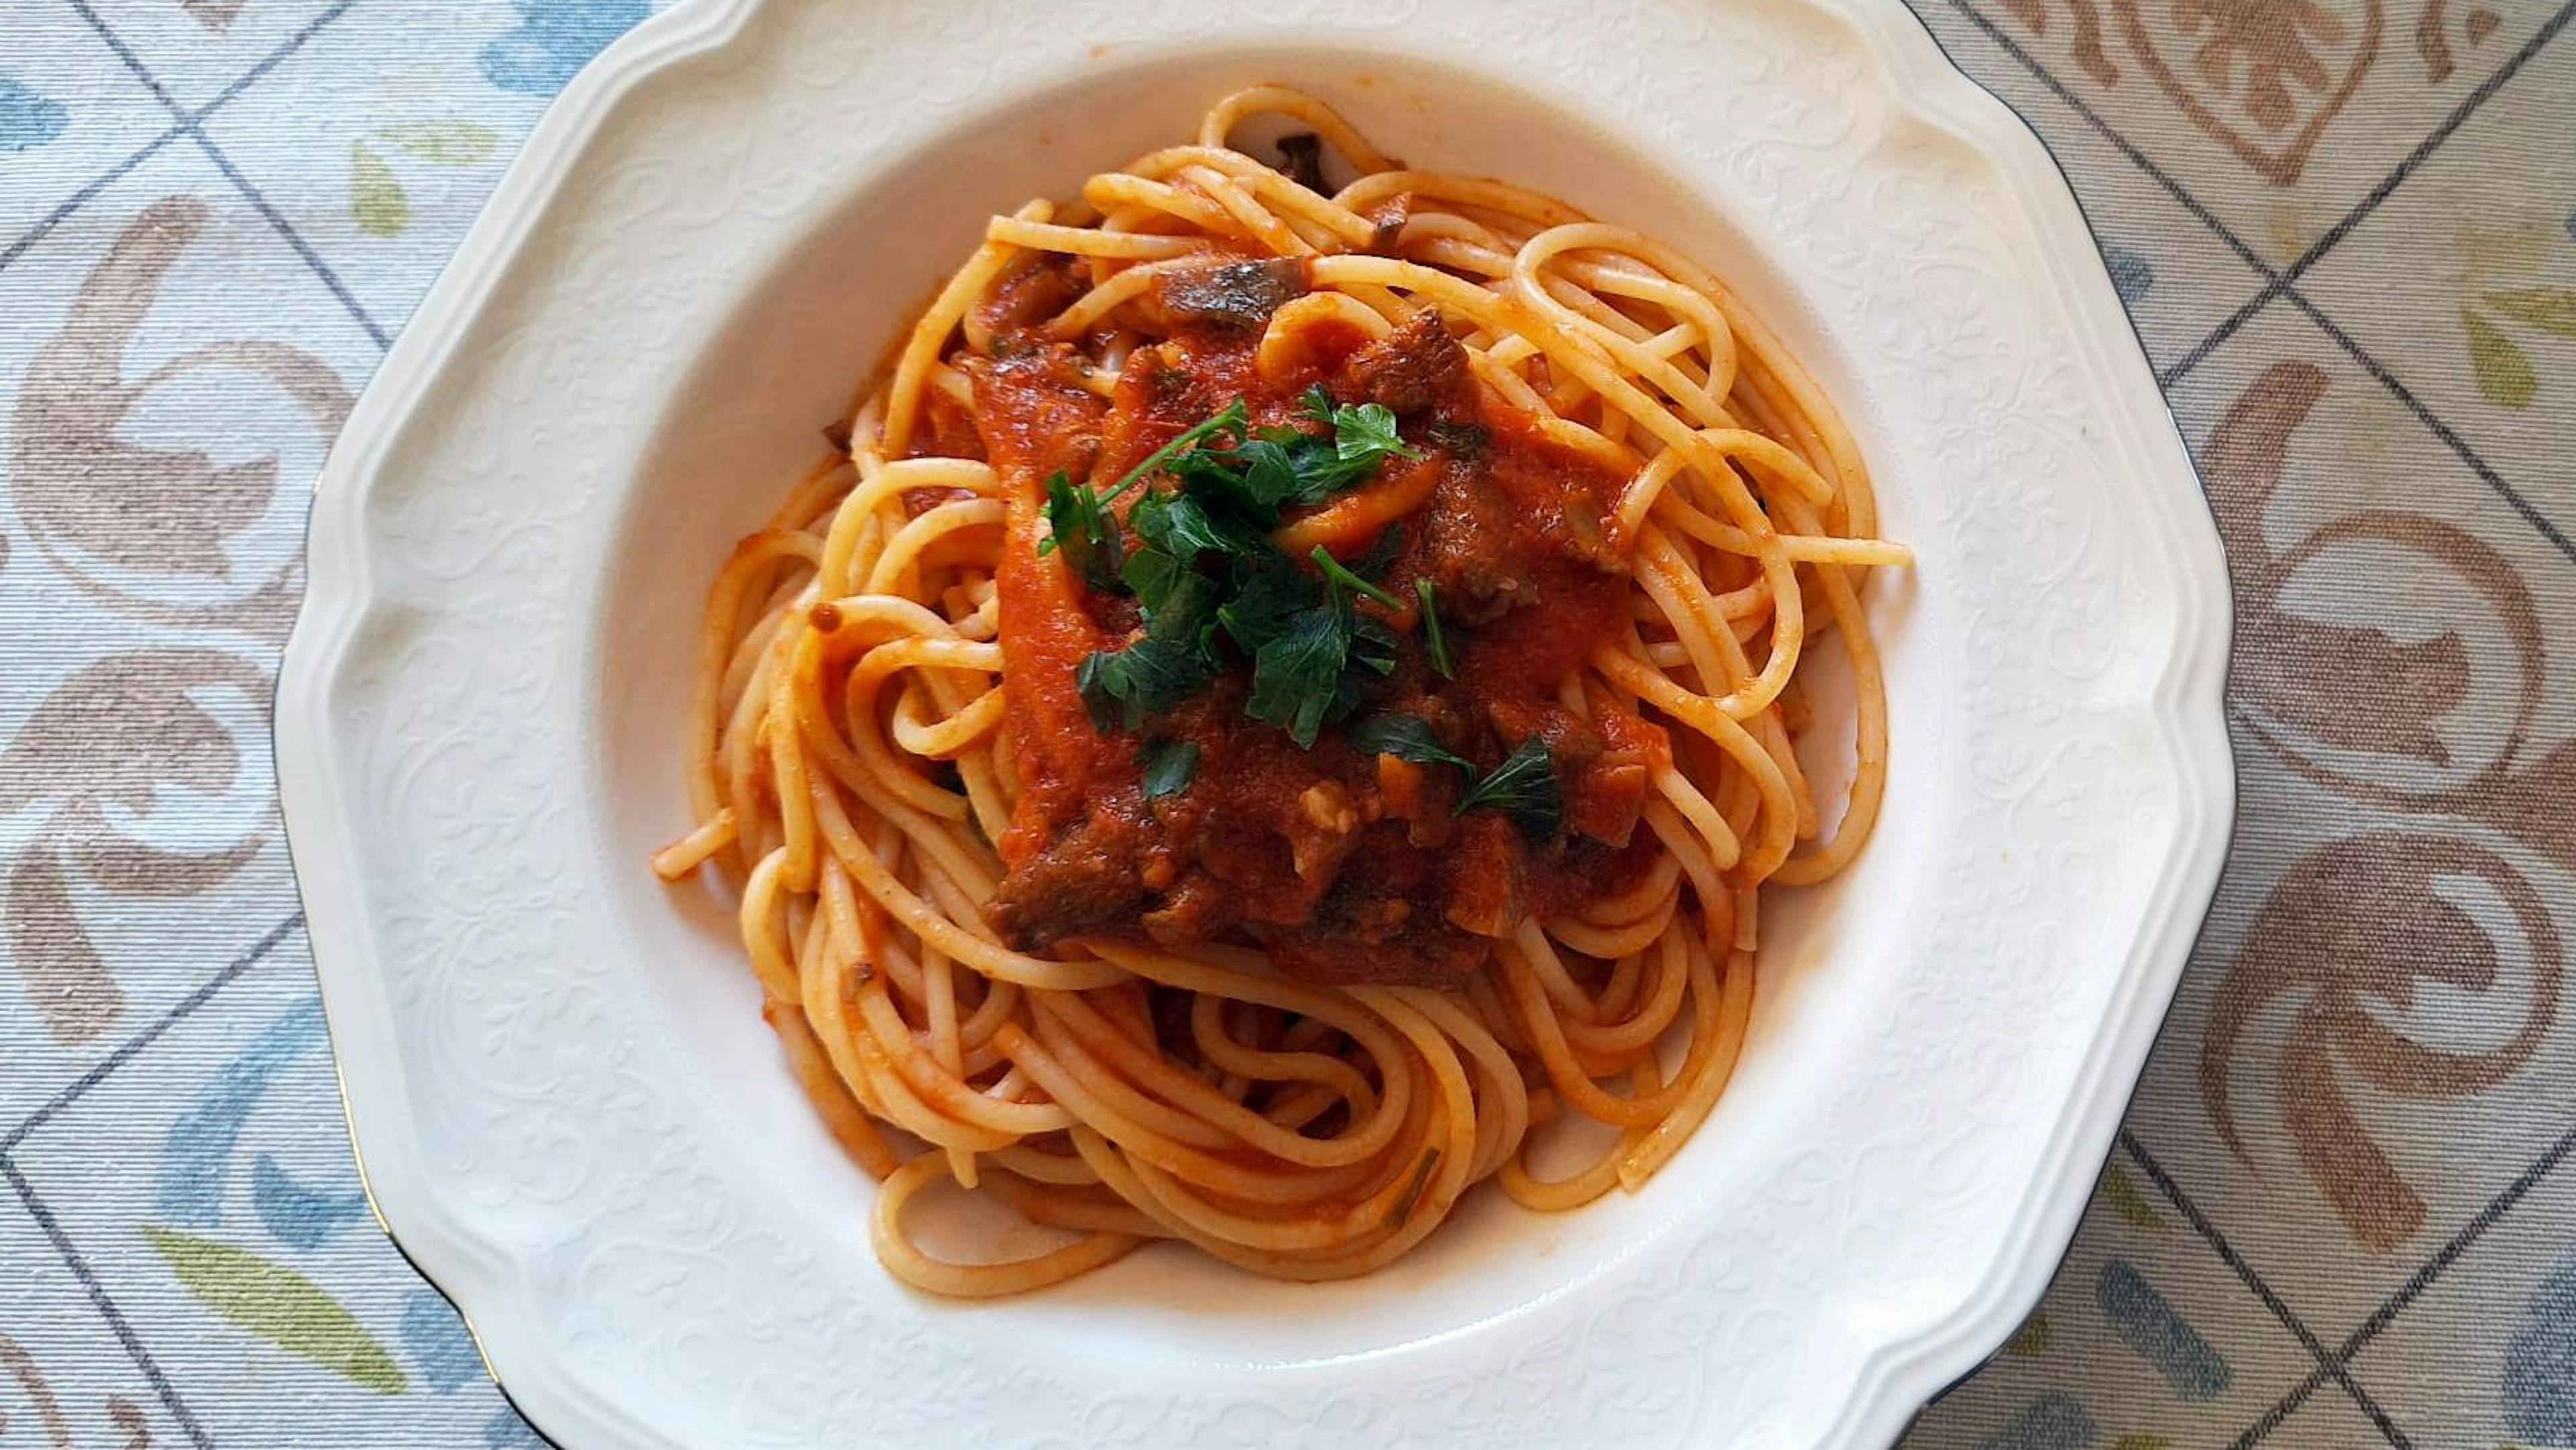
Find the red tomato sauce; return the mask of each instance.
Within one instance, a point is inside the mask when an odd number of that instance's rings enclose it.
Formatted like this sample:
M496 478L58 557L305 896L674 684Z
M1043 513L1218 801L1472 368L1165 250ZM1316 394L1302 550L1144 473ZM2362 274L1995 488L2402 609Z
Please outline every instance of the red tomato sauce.
M1292 375L1265 380L1252 361L1269 313L1305 288L1295 263L1236 263L1158 283L1146 307L1169 332L1132 352L1108 401L1083 388L1081 355L1026 326L1080 288L1070 267L1029 267L986 304L994 356L968 360L980 448L1006 481L1010 516L998 582L1012 758L1024 788L1001 851L1009 871L994 904L996 924L1025 951L1076 935L1126 936L1176 948L1217 940L1260 945L1290 975L1316 982L1455 983L1528 915L1561 913L1634 882L1651 858L1653 833L1637 829L1652 775L1671 761L1664 730L1630 712L1566 709L1560 685L1626 627L1629 552L1613 517L1626 477L1543 437L1530 418L1472 377L1462 346L1428 313L1376 343L1347 327L1315 328ZM1336 532L1337 509L1364 495L1401 503L1402 544L1375 576L1405 607L1360 602L1397 635L1397 666L1366 715L1392 711L1424 719L1445 747L1489 772L1533 735L1548 744L1565 828L1541 840L1498 809L1455 810L1467 773L1354 749L1343 726L1327 726L1310 749L1244 711L1249 669L1239 660L1210 687L1134 732L1096 729L1075 682L1085 656L1122 647L1140 628L1135 600L1094 590L1040 546L1047 537L1045 478L1056 470L1104 489L1177 434L1242 397L1255 426L1298 424L1308 388L1320 382L1341 403L1384 403L1420 460L1391 462L1354 492L1286 520L1278 536L1300 557L1316 538L1347 563L1380 544L1378 526ZM1138 754L1145 737L1196 745L1199 765L1184 789L1147 799ZM1456 678L1434 668L1413 581L1431 580Z

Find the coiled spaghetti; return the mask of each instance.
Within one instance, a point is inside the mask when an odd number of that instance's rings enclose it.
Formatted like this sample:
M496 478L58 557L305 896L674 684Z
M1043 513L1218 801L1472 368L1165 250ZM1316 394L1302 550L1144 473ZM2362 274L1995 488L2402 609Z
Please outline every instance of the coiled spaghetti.
M1090 179L1077 201L997 216L845 425L847 438L736 551L711 590L688 729L693 828L654 857L673 881L711 864L739 888L742 937L788 1061L840 1143L881 1183L873 1241L891 1271L927 1291L987 1297L1055 1283L1167 1238L1263 1274L1311 1280L1361 1274L1410 1250L1485 1180L1531 1209L1567 1209L1652 1176L1712 1110L1737 1062L1752 999L1760 887L1819 882L1846 866L1871 833L1886 773L1882 680L1857 588L1866 569L1909 560L1877 532L1867 470L1816 383L1715 277L1658 243L1506 183L1401 168L1311 96L1267 86L1226 97L1187 143ZM1377 434L1388 468L1277 527L1279 558L1378 551L1423 566L1418 602L1369 586L1380 634L1404 640L1384 685L1442 708L1506 653L1507 597L1450 659L1433 574L1464 596L1486 579L1443 548L1439 510L1510 462L1553 478L1605 480L1598 521L1556 493L1531 523L1576 561L1547 564L1610 610L1542 698L1444 725L1460 781L1484 780L1532 710L1575 824L1483 825L1531 875L1588 862L1575 899L1528 885L1498 916L1457 879L1420 914L1372 897L1387 932L1436 930L1465 970L1380 971L1346 948L1332 984L1283 955L1311 907L1226 902L1206 936L1084 898L1032 929L1026 864L1097 796L1121 790L1150 840L1180 818L1116 769L1066 790L1048 740L1126 737L1097 711L1086 725L1056 634L1141 639L1147 630L1087 593L1049 534L1048 492L1022 451L1066 446L1102 480L1154 442L1143 373L1224 366L1355 430L1391 419L1330 395L1360 376L1403 405L1420 361L1456 347L1466 370L1444 396L1482 422ZM1305 731L1358 789L1321 777L1298 801L1326 834L1379 830L1457 857L1475 795L1379 823L1424 771ZM1807 731L1799 664L1836 636L1856 686L1856 770L1829 837L1794 746ZM916 1197L950 1180L1071 1237L1052 1251L1001 1263L949 1262L919 1246ZM1174 281L1269 258L1283 283L1182 336ZM1529 1148L1552 1119L1611 1124L1617 1142L1572 1177L1538 1177ZM1228 146L1239 121L1280 113L1314 134L1277 167ZM1043 355L1063 393L997 418L1012 366ZM1222 681L1195 710L1292 761L1272 726L1245 722ZM1313 425L1233 432L1236 467L1257 435L1335 457ZM1313 883L1327 904L1366 887L1369 848L1341 842L1345 881ZM1327 148L1357 177L1328 195L1315 156ZM1134 864L1102 858L1098 878L1135 897ZM1567 731L1597 742L1577 780Z

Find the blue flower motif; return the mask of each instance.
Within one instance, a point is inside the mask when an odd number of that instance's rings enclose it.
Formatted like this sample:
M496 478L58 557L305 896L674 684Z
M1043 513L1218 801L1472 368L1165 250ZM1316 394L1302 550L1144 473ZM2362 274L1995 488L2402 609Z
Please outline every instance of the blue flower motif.
M400 1325L401 1335L433 1393L444 1395L481 1380L483 1371L479 1353L457 1313L438 1292L424 1287L414 1290L406 1302Z
M19 152L43 145L59 137L68 126L68 113L61 103L43 95L11 76L0 73L0 152Z
M549 1443L542 1438L509 1406L505 1405L486 1422L483 1431L483 1439L488 1450L551 1450Z
M168 1129L158 1183L157 1206L159 1223L175 1228L210 1228L222 1225L225 1190L232 1171L233 1154L249 1117L265 1095L275 1077L324 1044L325 1026L319 998L315 995L282 1015L204 1087L195 1106Z
M2155 282L2155 272L2146 257L2129 249L2113 247L2105 251L2105 262L2118 297L2124 305L2133 307L2150 292Z
M549 98L559 92L582 66L651 12L650 0L512 0L522 20L521 26L488 42L478 54L483 75L496 87Z
M2524 1320L2508 1344L2500 1387L2506 1424L2513 1434L2535 1444L2576 1443L2576 1257L2570 1257L2545 1276L2526 1307Z
M252 1163L252 1194L254 1209L271 1236L291 1249L308 1252L325 1244L366 1212L367 1201L362 1191L321 1189L298 1181L281 1168L270 1154L260 1153Z

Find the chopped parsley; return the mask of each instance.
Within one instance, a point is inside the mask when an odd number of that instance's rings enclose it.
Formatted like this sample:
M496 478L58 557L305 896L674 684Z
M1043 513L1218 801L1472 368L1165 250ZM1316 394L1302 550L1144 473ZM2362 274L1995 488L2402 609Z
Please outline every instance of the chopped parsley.
M1416 764L1451 766L1466 773L1470 781L1453 808L1453 815L1482 808L1504 811L1534 843L1552 840L1562 827L1562 790L1549 746L1539 736L1530 736L1491 772L1479 778L1473 762L1446 748L1426 721L1413 715L1391 713L1374 716L1352 727L1347 739L1356 750L1397 757Z
M1201 747L1195 742L1179 740L1163 740L1148 743L1139 754L1139 764L1143 772L1143 794L1150 800L1177 794L1186 789L1196 774L1201 758Z
M1366 580L1336 560L1324 546L1319 544L1311 552L1311 558L1325 578L1355 593L1379 603L1390 609L1401 609L1402 603L1398 598Z
M1255 628L1251 690L1245 702L1248 715L1282 727L1301 748L1311 748L1324 725L1338 723L1374 699L1377 685L1395 669L1395 636L1382 620L1359 614L1336 583L1327 578L1322 601L1301 606L1266 626Z
M1133 468L1103 495L1104 501L1116 499L1134 485L1168 466L1171 462L1194 448L1204 439L1222 433L1231 433L1238 441L1242 438L1248 417L1244 400L1239 397L1217 413L1182 431Z
M1461 814L1476 808L1491 808L1505 812L1533 842L1554 839L1562 827L1562 790L1547 742L1534 735L1525 739L1503 763L1463 792L1452 813Z
M1145 635L1119 650L1094 653L1077 670L1077 684L1097 728L1133 728L1201 690L1226 668L1221 636L1251 662L1246 713L1283 728L1303 747L1372 701L1396 665L1396 636L1384 620L1356 609L1354 596L1399 609L1401 600L1317 548L1310 574L1270 541L1287 507L1315 505L1372 478L1388 459L1423 456L1399 437L1393 414L1379 404L1340 405L1320 386L1307 395L1305 417L1322 431L1292 427L1249 430L1242 399L1177 436L1100 494L1076 487L1059 474L1047 481L1051 537L1039 552L1063 551L1069 566L1097 591L1133 594L1145 617ZM1140 495L1122 525L1108 505L1138 481L1160 474L1172 484ZM1378 568L1393 559L1371 551Z
M1443 677L1454 680L1457 675L1442 630L1435 595L1436 583L1428 577L1415 579L1415 590L1421 605L1426 648L1434 666Z
M1096 729L1138 728L1147 716L1168 711L1210 684L1223 665L1214 648L1216 623L1214 582L1194 573L1177 576L1166 590L1163 605L1149 617L1145 636L1119 651L1092 653L1077 668L1076 683Z
M1111 591L1122 581L1122 539L1118 522L1108 505L1140 481L1162 469L1206 438L1226 432L1240 439L1246 420L1245 404L1239 399L1218 413L1180 433L1102 493L1074 484L1061 469L1046 479L1049 536L1036 550L1041 556L1062 549L1071 568L1096 590Z
M1390 713L1372 717L1353 727L1347 737L1354 748L1366 753L1392 755L1412 763L1449 765L1473 773L1474 763L1444 747L1426 721L1416 716Z
M1122 538L1118 523L1098 494L1073 484L1063 470L1056 471L1046 479L1046 510L1051 536L1038 546L1041 555L1061 549L1068 567L1096 589L1109 589L1118 578L1121 567Z
M1340 405L1319 385L1306 396L1305 418L1324 429L1250 428L1242 399L1177 435L1103 493L1076 486L1061 472L1046 480L1051 535L1039 552L1063 551L1068 565L1095 590L1132 595L1145 618L1144 634L1119 650L1092 653L1077 667L1076 684L1096 728L1135 730L1204 690L1229 666L1227 643L1251 667L1244 712L1286 731L1300 747L1312 748L1324 728L1358 716L1378 699L1396 666L1396 634L1385 618L1358 609L1358 599L1400 611L1404 601L1369 577L1392 564L1402 548L1401 532L1390 526L1353 568L1319 545L1307 556L1312 572L1278 548L1270 536L1289 506L1312 506L1372 478L1388 459L1422 457L1398 435L1394 415L1379 404ZM1350 731L1354 748L1463 771L1468 779L1453 811L1503 811L1533 842L1554 839L1563 825L1562 787L1547 742L1532 735L1489 773L1454 752L1417 716L1387 713L1363 720ZM1159 740L1144 744L1138 757L1146 797L1161 798L1187 790L1201 762L1201 748L1191 741ZM1447 679L1457 674L1441 625L1434 580L1414 580L1429 661ZM1137 498L1123 523L1108 505L1139 482L1158 474L1172 481Z
M1353 406L1334 406L1328 393L1319 385L1309 393L1309 414L1332 424L1337 456L1345 460L1391 456L1413 459L1422 457L1418 451L1405 444L1398 434L1396 417L1388 407L1374 402Z

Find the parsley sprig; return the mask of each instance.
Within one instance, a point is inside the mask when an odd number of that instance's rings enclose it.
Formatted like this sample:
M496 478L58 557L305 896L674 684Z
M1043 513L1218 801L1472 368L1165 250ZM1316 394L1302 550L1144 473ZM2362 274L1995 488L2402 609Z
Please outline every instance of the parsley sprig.
M1117 520L1109 505L1136 484L1166 467L1207 438L1227 433L1241 441L1247 421L1246 405L1240 397L1218 413L1181 432L1133 468L1105 492L1075 485L1061 469L1045 480L1050 537L1038 546L1040 556L1062 549L1070 567L1096 589L1113 589L1122 575L1122 542Z
M1328 571L1323 582L1323 600L1296 608L1276 630L1253 647L1252 687L1245 704L1248 715L1282 727L1301 748L1311 748L1324 726L1345 719L1374 698L1378 686L1395 668L1395 634L1383 620L1357 612L1341 580Z
M1324 577L1334 584L1377 602L1390 609L1401 610L1402 601L1340 563L1324 546L1319 544L1311 552L1310 557Z
M1493 771L1479 775L1473 762L1443 746L1426 720L1408 714L1390 713L1374 716L1353 727L1348 738L1356 749L1394 756L1417 764L1450 766L1466 772L1470 781L1453 808L1453 815L1481 808L1504 811L1533 842L1553 840L1563 826L1562 787L1549 746L1539 736L1529 736Z
M1150 743L1140 752L1138 762L1143 774L1143 793L1149 799L1166 797L1184 791L1195 775L1201 760L1202 748L1196 743L1183 740L1163 740Z
M1460 814L1479 808L1497 809L1509 815L1528 837L1539 842L1554 838L1562 827L1562 792L1551 752L1544 740L1534 735L1527 738L1504 761L1460 796L1453 813Z
M1310 556L1318 572L1303 570L1269 538L1290 506L1313 506L1372 478L1388 459L1422 456L1399 436L1394 415L1380 404L1340 405L1320 386L1305 398L1304 419L1322 428L1248 428L1242 399L1177 436L1103 493L1094 494L1058 477L1048 480L1048 515L1054 535L1040 550L1062 549L1070 566L1097 590L1133 594L1146 618L1145 634L1122 650L1098 652L1083 661L1076 680L1097 726L1129 728L1195 694L1227 666L1222 639L1252 663L1246 713L1283 728L1303 747L1371 701L1395 667L1395 634L1386 621L1356 608L1355 597L1400 610L1400 600L1319 548ZM1160 474L1173 484L1139 496L1125 519L1133 548L1108 504L1141 479Z
M1437 605L1435 581L1427 578L1416 578L1415 589L1420 602L1426 649L1434 666L1444 678L1455 680L1456 670L1446 643Z
M1076 683L1097 729L1135 729L1204 690L1228 666L1227 644L1251 665L1245 713L1284 729L1302 747L1312 748L1323 728L1357 716L1377 699L1396 664L1396 634L1387 619L1358 609L1361 600L1400 614L1405 601L1371 579L1401 553L1401 532L1388 528L1354 568L1318 545L1302 567L1270 539L1288 507L1314 506L1371 479L1388 459L1423 456L1400 438L1393 413L1378 404L1339 405L1319 385L1306 396L1303 417L1322 428L1250 428L1243 399L1178 434L1103 492L1076 486L1060 472L1046 480L1051 534L1039 553L1057 551L1093 589L1133 595L1146 621L1143 635L1119 650L1092 653L1077 668ZM1562 787L1549 746L1533 735L1488 773L1446 747L1420 717L1388 712L1363 719L1350 730L1354 748L1463 771L1468 779L1452 811L1501 810L1533 841L1551 841L1563 828ZM1199 746L1163 739L1145 744L1138 759L1149 798L1185 791L1200 765ZM1414 580L1427 653L1441 676L1455 679L1456 669L1441 626L1434 582ZM1122 523L1109 504L1157 474L1173 483L1139 496Z
M1389 712L1366 719L1349 731L1349 743L1364 753L1392 755L1412 763L1449 765L1474 773L1474 763L1443 746L1427 721L1417 716Z
M1162 607L1149 614L1145 635L1121 650L1091 653L1077 666L1076 684L1096 728L1105 731L1118 725L1134 731L1150 716L1172 709L1211 683L1223 665L1214 648L1216 582L1194 573L1178 576L1166 590Z

